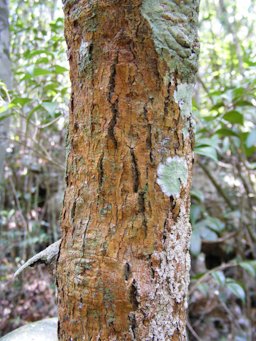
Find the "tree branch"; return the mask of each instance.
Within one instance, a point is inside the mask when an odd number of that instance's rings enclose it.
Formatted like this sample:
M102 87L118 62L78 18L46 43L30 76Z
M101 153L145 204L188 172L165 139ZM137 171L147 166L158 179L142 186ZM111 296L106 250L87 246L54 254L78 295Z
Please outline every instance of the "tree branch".
M54 243L49 246L45 249L37 254L31 258L24 264L15 272L14 277L16 277L22 273L27 267L33 266L38 263L43 263L49 265L54 264L56 261L59 251L61 240L61 239Z

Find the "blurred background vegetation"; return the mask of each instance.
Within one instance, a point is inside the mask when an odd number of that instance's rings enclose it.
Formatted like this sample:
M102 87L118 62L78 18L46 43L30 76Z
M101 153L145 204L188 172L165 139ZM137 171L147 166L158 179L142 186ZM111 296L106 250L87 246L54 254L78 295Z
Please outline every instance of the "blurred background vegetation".
M200 65L193 103L196 131L194 178L191 196L191 220L193 231L191 246L192 258L188 329L190 340L256 340L256 204L255 200L256 186L256 93L255 0L201 0L200 35L201 46ZM1 259L0 274L0 336L27 322L58 314L56 308L54 280L43 267L26 271L18 280L12 281L12 275L22 262L60 237L59 222L64 186L65 158L65 141L70 87L68 73L68 67L63 29L62 1L38 0L10 0L9 16L11 36L10 45L13 79L12 90L7 90L4 84L0 82L0 121L9 120L6 142L5 175L1 182L0 231L1 235L0 248Z

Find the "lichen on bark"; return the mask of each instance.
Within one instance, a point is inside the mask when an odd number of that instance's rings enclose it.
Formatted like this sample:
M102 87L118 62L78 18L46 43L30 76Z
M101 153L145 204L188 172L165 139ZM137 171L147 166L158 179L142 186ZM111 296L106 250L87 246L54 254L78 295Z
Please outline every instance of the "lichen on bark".
M182 186L185 187L187 183L188 173L187 163L185 159L177 156L173 157L174 158L169 157L164 163L160 163L157 171L158 177L157 182L163 191L167 196L171 196L175 198L179 197L180 191Z
M182 204L179 217L176 222L171 222L172 226L170 231L166 234L166 238L164 242L164 249L160 252L155 251L151 258L160 263L160 267L156 269L157 283L158 283L153 300L156 311L155 316L150 323L150 340L158 340L160 341L171 340L179 329L179 340L186 340L186 326L183 322L184 317L180 311L177 315L175 311L180 305L187 306L187 293L189 282L190 260L189 249L191 228L187 211L184 205ZM170 215L169 219L172 219Z
M199 51L199 46L197 38L197 28L198 22L197 13L199 4L199 0L194 1L160 0L143 0L142 5L142 14L149 23L153 33L155 47L158 53L166 62L169 68L170 72L178 71L182 81L189 82L193 82L195 74L197 70L197 63Z
M90 54L89 47L90 45L88 41L82 40L79 50L79 59L78 63L79 67L79 71L80 75L84 70L85 72L86 67L90 62Z
M174 99L178 105L180 110L181 115L183 118L184 122L184 126L182 130L184 138L187 138L189 135L189 129L193 129L194 127L194 121L192 113L192 99L194 88L194 84L190 83L180 83L182 84L178 84L174 93Z

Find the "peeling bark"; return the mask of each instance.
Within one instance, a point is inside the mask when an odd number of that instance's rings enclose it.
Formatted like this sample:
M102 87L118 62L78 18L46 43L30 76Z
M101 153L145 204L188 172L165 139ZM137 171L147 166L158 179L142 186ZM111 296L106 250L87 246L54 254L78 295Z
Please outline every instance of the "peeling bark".
M69 136L70 144L67 162L67 182L62 219L62 240L57 269L57 279L59 303L59 340L116 340L161 341L186 339L186 299L190 268L189 245L191 230L189 219L191 172L193 157L193 138L191 109L192 91L197 64L198 46L196 27L199 1L107 0L65 0L64 4L65 20L65 32L68 49L72 87L72 104L70 108Z

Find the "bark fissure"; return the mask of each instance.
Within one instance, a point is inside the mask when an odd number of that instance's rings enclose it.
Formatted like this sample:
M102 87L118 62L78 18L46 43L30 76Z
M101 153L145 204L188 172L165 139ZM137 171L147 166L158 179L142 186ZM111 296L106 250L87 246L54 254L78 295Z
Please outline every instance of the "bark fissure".
M134 313L130 313L129 315L129 319L131 328L132 336L132 340L136 341L137 340L136 337L136 326L137 328L136 318Z
M149 153L150 161L153 162L153 156L152 139L152 125L149 121L148 116L148 111L147 107L148 103L152 102L152 99L150 99L144 106L143 110L143 114L146 120L147 124L147 134L146 145L149 151Z
M118 99L112 104L111 102L111 105L112 117L108 126L108 135L113 142L115 149L117 149L118 143L115 134L114 130L117 123L118 114Z
M168 115L170 111L169 110L169 106L172 99L171 97L170 90L171 92L172 82L169 81L167 89L167 95L164 100L164 112L165 116L169 116Z
M104 170L103 166L104 158L104 151L100 157L99 162L98 175L99 173L99 188L101 189L103 185L104 175Z
M133 189L134 193L137 193L139 188L139 182L140 174L139 172L137 160L135 154L134 149L130 148L131 161L133 177Z
M114 130L117 122L118 114L119 116L118 107L118 98L116 98L113 103L113 98L115 94L116 82L116 69L118 62L118 52L117 54L112 65L111 64L108 91L108 100L111 108L112 116L112 117L108 126L108 134L110 138L113 142L116 150L117 148L117 140L115 136Z
M138 295L138 291L137 287L136 280L134 279L131 285L130 292L130 299L132 306L134 310L138 310L137 309L139 306Z
M145 198L146 193L144 192L139 192L138 201L139 212L142 214L143 218L142 225L144 230L145 236L146 238L147 234L147 228L148 230L147 223L147 218L145 202L146 199Z
M112 65L111 66L110 71L109 84L108 89L109 87L108 98L109 102L112 103L111 101L115 91L116 81L116 67L118 63L118 55L117 55Z
M150 124L147 125L148 134L146 142L148 148L150 152L149 153L150 161L153 162L153 157L152 142L152 125Z
M129 263L127 262L126 261L124 268L124 277L127 282L130 277L131 275L131 267Z

